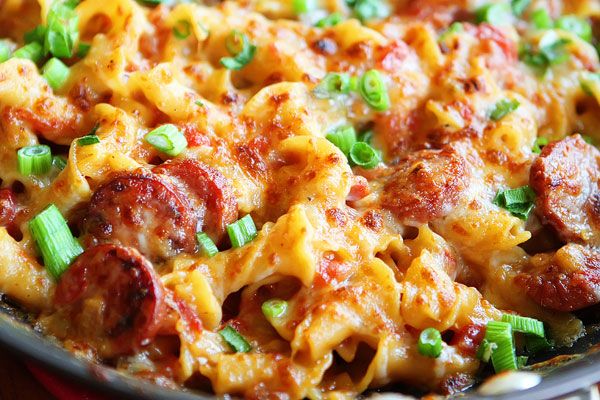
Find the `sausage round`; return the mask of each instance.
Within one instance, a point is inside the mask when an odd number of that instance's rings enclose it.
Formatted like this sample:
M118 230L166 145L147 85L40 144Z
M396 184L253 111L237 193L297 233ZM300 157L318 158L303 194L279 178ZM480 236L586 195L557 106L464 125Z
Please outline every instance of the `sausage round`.
M54 297L54 305L60 312L64 313L75 326L75 337L94 347L102 357L108 358L137 351L153 339L158 329L165 310L164 293L161 282L155 273L152 264L135 249L111 244L102 244L86 250L61 277L57 285Z

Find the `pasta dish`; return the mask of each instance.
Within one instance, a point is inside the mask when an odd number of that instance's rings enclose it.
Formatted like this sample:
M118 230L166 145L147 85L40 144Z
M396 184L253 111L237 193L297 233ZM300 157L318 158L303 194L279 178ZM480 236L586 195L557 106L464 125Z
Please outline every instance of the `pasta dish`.
M130 0L0 0L0 294L32 315L35 328L76 355L166 387L256 398L352 398L376 388L449 395L469 388L489 374L526 368L531 356L570 345L585 334L579 311L600 303L600 109L600 2L596 0L265 0L222 1Z

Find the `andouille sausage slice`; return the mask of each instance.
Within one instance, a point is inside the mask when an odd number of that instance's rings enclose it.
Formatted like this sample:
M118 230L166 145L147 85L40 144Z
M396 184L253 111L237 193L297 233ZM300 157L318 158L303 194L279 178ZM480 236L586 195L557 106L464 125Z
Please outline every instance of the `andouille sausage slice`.
M171 160L153 169L153 173L170 177L179 189L187 195L194 210L200 217L197 229L207 233L216 244L222 239L227 225L233 223L237 218L238 214L237 201L230 183L218 170L198 161L190 159Z
M530 185L537 194L536 209L543 222L549 224L555 229L562 240L569 242L589 243L597 246L600 245L600 152L593 146L587 143L578 135L573 135L545 146L540 155L532 165L530 175Z
M600 302L600 249L592 246L585 246L574 243L570 243L560 248L554 255L538 255L531 258L532 269L517 276L517 282L526 289L527 293L532 299L543 307L559 311L575 311L596 304Z
M164 289L150 262L135 249L112 244L102 244L84 251L61 277L57 285L54 297L54 306L67 317L74 327L74 336L95 348L101 357L109 358L120 355L133 353L151 341L155 336L165 312Z
M468 186L469 171L467 162L457 150L451 147L447 147L441 150L423 150L410 155L399 163L385 185L382 200L382 206L390 210L402 222L409 225L416 224L421 224L446 215L456 206L461 194Z
M0 189L0 226L8 227L12 224L15 218L17 213L16 202L15 197L11 189L7 188L2 188L4 189Z
M185 196L171 183L157 175L144 172L135 172L118 175L97 189L92 197L84 222L84 231L99 242L113 242L137 248L141 253L152 260L163 260L182 252L194 252L196 247L195 237L197 222L199 218L190 205Z

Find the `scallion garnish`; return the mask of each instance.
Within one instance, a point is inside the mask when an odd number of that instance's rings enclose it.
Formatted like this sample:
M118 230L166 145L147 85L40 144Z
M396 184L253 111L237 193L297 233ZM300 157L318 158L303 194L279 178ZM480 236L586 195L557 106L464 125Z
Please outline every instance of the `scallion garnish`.
M580 37L587 42L591 42L593 38L592 31L592 27L589 21L578 17L574 15L568 15L560 17L556 22L555 25L556 28L570 32Z
M335 12L319 20L315 25L317 27L323 28L327 27L331 27L336 25L340 23L343 19L343 17L339 12Z
M378 111L386 111L390 106L390 101L382 74L379 71L372 69L363 74L359 82L359 92L367 104L372 108Z
M270 320L281 317L287 312L288 304L285 300L279 299L271 299L266 301L262 304L261 309L266 318Z
M292 0L292 8L295 14L299 15L302 14L312 11L316 8L316 5L315 0Z
M89 52L91 48L91 44L85 43L81 43L81 41L78 45L77 51L76 54L78 58L85 58Z
M192 27L189 21L182 19L177 21L175 25L172 29L172 31L175 37L181 40L183 40L189 37L192 31Z
M546 9L540 8L535 10L531 14L531 20L535 28L540 30L547 29L551 29L554 25L553 21L550 15Z
M63 58L70 58L73 54L74 47L79 37L78 24L79 17L72 7L68 4L58 1L53 3L47 16L47 22L44 40L44 53L50 53L56 57Z
M33 30L29 31L24 34L24 39L25 43L29 43L36 42L43 44L43 43L45 36L46 28L42 25L37 25Z
M446 38L453 34L463 32L464 28L463 24L459 22L453 22L439 37L438 41L442 42L446 40Z
M476 354L477 358L487 363L490 361L493 351L497 349L497 344L489 341L487 339L483 339L478 349Z
M70 71L68 67L61 61L57 58L52 58L42 67L42 74L50 86L53 90L57 90L61 88L66 82L69 76Z
M529 5L531 2L531 0L512 0L511 3L511 7L514 15L518 16L522 15L525 10Z
M210 258L217 254L219 251L217 247L210 237L206 233L202 232L196 232L196 238L199 245L202 253L206 256Z
M63 170L65 167L66 169L67 161L64 157L57 155L56 155L52 157L52 166L57 169L59 170Z
M170 156L176 156L182 152L188 145L187 140L183 134L175 125L170 124L166 124L157 128L146 134L144 138L146 142L150 144L158 150Z
M510 113L514 111L519 107L520 103L515 99L509 100L504 99L499 101L495 104L495 108L492 111L490 115L490 119L494 121L498 121L500 120Z
M357 142L355 130L351 125L338 127L334 130L326 135L326 139L328 140L341 150L344 155L348 156L353 146Z
M442 340L441 333L437 329L433 328L427 328L420 333L418 341L418 349L419 353L423 355L428 357L437 358L441 355L442 351Z
M544 337L535 336L531 335L526 335L525 340L525 347L528 353L532 355L542 352L550 350L553 346L551 342L550 342Z
M233 30L225 40L225 44L228 51L233 57L225 57L221 58L220 63L226 68L232 70L239 70L249 63L254 57L257 47L249 42L248 37L243 33L236 30Z
M43 49L41 45L36 42L32 42L18 49L13 53L13 58L28 59L35 63L37 63L42 59L43 55Z
M372 130L368 130L361 132L357 137L357 141L362 142L364 142L370 145L372 142L373 137L374 133Z
M322 99L350 93L351 89L351 77L345 73L328 73L318 85L312 90L315 97Z
M225 341L233 350L237 352L244 353L249 352L252 348L246 339L235 329L228 324L226 327L218 332Z
M77 139L77 144L80 146L86 146L95 144L100 143L100 140L98 136L94 134L89 134L84 136Z
M249 214L235 222L227 226L227 230L231 243L234 248L238 248L243 246L253 240L258 234L252 217Z
M505 209L515 216L523 220L527 220L529 214L534 207L535 195L534 191L528 186L524 186L516 189L501 190L498 192L493 201L494 204Z
M545 137L537 137L532 148L532 152L536 154L540 154L541 152L542 147L543 147L548 144L548 139Z
M52 156L50 147L46 145L34 145L20 148L17 153L18 170L23 175L42 175L48 172L52 165Z
M380 153L367 143L363 142L356 142L352 146L348 157L352 164L359 166L365 169L371 169L377 166L381 160Z
M390 11L389 7L385 2L381 0L355 0L353 7L354 14L361 22L365 22L373 19L384 18L390 15Z
M538 320L532 318L526 317L510 314L502 314L502 321L510 324L513 331L529 334L541 337L545 336L544 326L542 322Z
M517 364L511 326L509 323L497 321L491 321L487 324L485 338L488 342L497 344L497 348L491 352L491 359L496 373L508 370L517 370Z
M0 63L1 63L7 60L11 57L11 49L9 44L5 41L0 40Z
M519 52L519 58L525 63L530 66L544 71L550 66L559 64L567 60L569 55L565 46L571 42L567 39L556 39L553 31L549 31L550 36L547 37L551 40L540 40L540 44L538 50L534 50L529 44L523 45Z
M529 359L529 357L527 356L517 356L517 368L520 369L526 366Z
M487 4L479 8L475 11L476 23L488 23L492 25L508 25L511 21L511 13L512 11L510 5L507 3L490 3L492 4Z
M58 279L62 274L83 251L82 247L79 243L73 236L65 220L56 206L52 204L29 221L29 228L31 235L35 241L43 259L45 267L54 278Z

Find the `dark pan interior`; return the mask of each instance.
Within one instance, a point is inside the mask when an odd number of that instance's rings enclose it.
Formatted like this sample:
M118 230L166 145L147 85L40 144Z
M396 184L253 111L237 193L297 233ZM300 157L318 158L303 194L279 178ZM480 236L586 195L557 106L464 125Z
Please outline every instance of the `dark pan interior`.
M210 394L179 390L166 389L140 379L133 378L107 367L94 364L78 359L52 341L33 330L27 322L27 316L0 300L0 346L25 358L41 365L46 369L80 384L92 388L116 398L171 400L195 400L216 398ZM600 352L596 344L600 343L600 329L595 329L596 315L592 313L584 318L588 324L588 334L570 349L561 349L560 354L574 354L569 359L559 363L554 363L541 370L543 377L542 383L532 389L502 396L488 397L479 396L475 391L459 395L462 399L493 399L530 400L554 398L589 386L600 381ZM539 361L558 355L553 353L543 354Z

